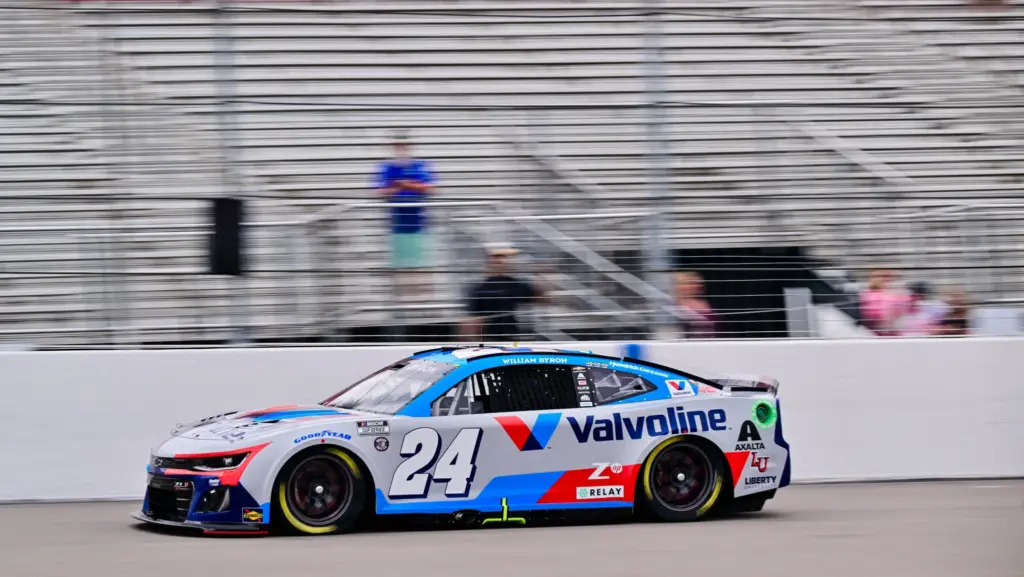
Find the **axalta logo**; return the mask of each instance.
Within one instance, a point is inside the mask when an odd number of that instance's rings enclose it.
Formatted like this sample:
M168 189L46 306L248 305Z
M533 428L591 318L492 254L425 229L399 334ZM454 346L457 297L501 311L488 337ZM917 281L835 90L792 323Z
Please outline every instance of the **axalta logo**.
M562 413L539 414L531 429L519 416L511 416L495 417L496 421L500 424L512 441L520 451L540 450L546 448L561 418Z
M760 435L757 430L753 422L748 420L743 423L740 428L740 432L735 447L735 451L751 451L764 450L765 446Z
M334 431L325 430L320 432L308 434L295 439L293 444L298 444L307 440L330 437L334 438L338 438L346 440L351 440L351 436L345 433L336 432Z
M567 419L579 443L586 443L592 440L598 442L629 439L638 440L646 435L653 437L692 432L719 431L726 430L726 412L721 409L685 411L682 406L668 408L664 414L644 415L636 417L625 417L618 413L613 414L611 419L598 419L588 415L582 424L575 418L570 415Z

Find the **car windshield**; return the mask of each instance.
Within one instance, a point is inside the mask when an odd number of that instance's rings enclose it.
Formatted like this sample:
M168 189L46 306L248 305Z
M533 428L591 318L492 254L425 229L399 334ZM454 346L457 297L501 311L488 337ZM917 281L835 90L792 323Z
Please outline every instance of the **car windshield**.
M400 361L360 381L320 404L334 407L386 414L395 414L427 388L457 366L453 364L421 359Z

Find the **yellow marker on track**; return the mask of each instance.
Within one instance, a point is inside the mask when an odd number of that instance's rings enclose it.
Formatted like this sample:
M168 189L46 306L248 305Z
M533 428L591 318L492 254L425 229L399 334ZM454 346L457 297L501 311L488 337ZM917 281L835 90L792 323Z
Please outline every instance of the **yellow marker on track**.
M507 498L502 498L501 502L502 508L502 514L501 518L490 518L483 520L482 525L483 527L490 523L512 523L522 525L526 525L526 519L519 517L509 517L508 514Z

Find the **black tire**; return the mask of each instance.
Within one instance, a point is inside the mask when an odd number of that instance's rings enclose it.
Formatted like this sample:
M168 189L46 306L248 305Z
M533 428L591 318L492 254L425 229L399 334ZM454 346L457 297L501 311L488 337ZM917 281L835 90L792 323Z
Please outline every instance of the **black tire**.
M346 532L352 529L365 506L366 482L363 472L351 455L336 447L326 447L321 450L301 453L291 460L282 470L275 483L273 499L275 513L274 517L284 529L308 535L320 535Z
M695 521L707 516L724 495L726 482L723 461L717 454L698 443L676 437L659 444L649 455L641 472L641 491L639 498L643 499L647 509L657 518L665 521L680 522Z

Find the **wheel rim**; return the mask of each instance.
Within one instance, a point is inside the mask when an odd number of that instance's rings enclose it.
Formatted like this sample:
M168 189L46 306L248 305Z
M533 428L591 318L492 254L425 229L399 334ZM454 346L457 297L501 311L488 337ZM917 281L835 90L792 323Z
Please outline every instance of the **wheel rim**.
M714 488L714 473L710 461L704 453L696 447L683 445L669 448L657 456L652 468L650 482L656 497L664 506L677 511L688 511L700 506Z
M313 526L320 527L331 525L339 519L348 508L352 500L353 477L347 466L335 457L328 455L315 455L303 460L292 472L287 483L286 499L289 510L303 523Z

